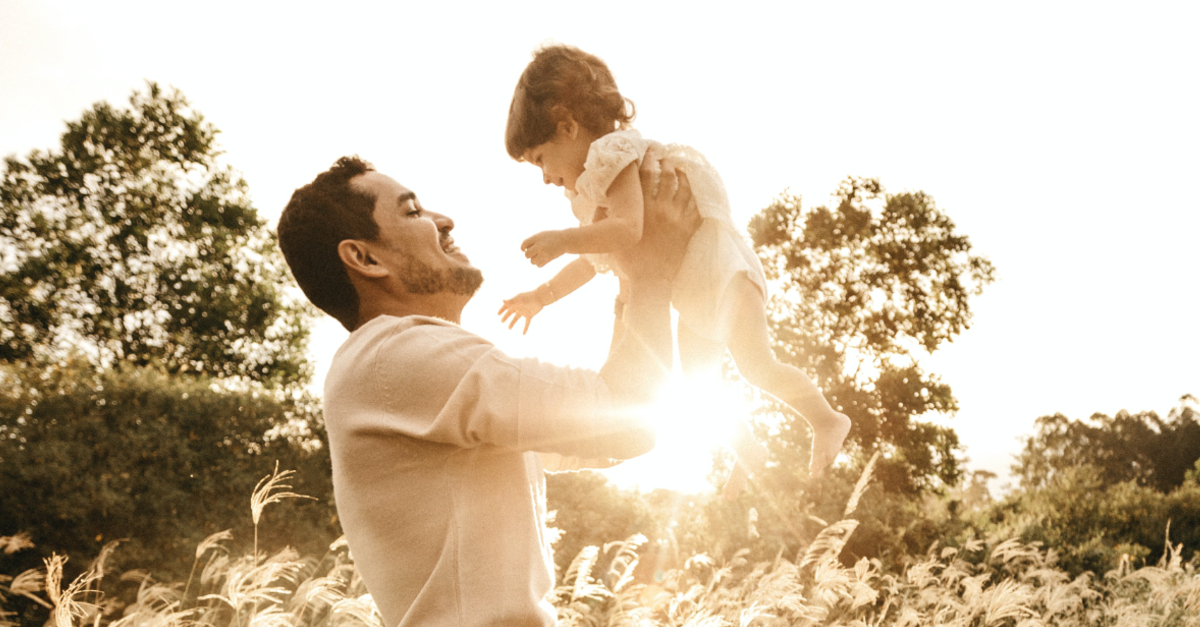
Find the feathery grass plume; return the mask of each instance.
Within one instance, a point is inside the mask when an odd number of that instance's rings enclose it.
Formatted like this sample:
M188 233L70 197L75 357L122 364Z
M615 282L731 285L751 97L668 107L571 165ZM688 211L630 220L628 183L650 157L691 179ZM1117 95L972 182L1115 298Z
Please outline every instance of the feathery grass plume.
M638 551L648 540L643 534L637 533L623 541L607 543L604 547L604 553L608 554L612 548L617 548L616 553L610 562L609 570L604 579L613 593L619 593L633 581L633 574L640 561Z
M338 602L334 607L332 611L333 618L330 624L334 627L347 627L351 625L364 625L370 627L384 627L382 617L369 593L353 598L347 597Z
M16 576L11 582L8 587L10 594L18 595L31 600L48 609L52 609L53 605L35 594L36 593L44 590L45 578L45 572L39 569L29 569Z
M232 531L227 529L210 535L200 542L197 546L195 553L195 557L189 573L188 579L184 587L183 596L185 601L190 590L197 567L202 556L211 551L224 548L220 546L221 542L233 539Z
M30 535L26 532L19 532L11 536L0 536L0 546L5 555L11 555L16 552L28 548L32 548L36 545L32 541Z
M571 581L571 589L570 600L574 601L593 596L595 586L592 582L591 571L599 558L599 547L591 546L584 548L572 561L564 578L564 584Z
M879 451L876 451L867 462L848 500L843 514L843 518L848 518L855 510L861 497L867 488L871 479L875 465L880 455Z
M990 625L998 624L1008 619L1030 618L1038 615L1027 605L1032 596L1030 587L1011 579L1004 579L988 589L980 601L983 608L983 625Z
M251 497L251 510L254 529L254 554L257 561L258 535L258 527L263 510L267 504L277 503L289 498L296 498L317 500L313 497L288 491L293 487L285 482L295 473L291 470L279 471L279 464L277 460L272 474L265 477L256 484Z
M67 557L56 554L45 560L47 570L46 587L47 594L54 606L51 612L51 623L57 627L73 627L75 619L84 622L91 620L99 621L99 604L81 600L80 597L90 591L96 596L99 592L91 589L91 585L102 577L103 560L108 556L102 548L101 554L88 569L69 583L65 589L61 588L63 573L63 567L67 561Z
M835 559L838 555L859 523L856 519L844 519L823 529L809 546L798 565L802 569L826 559Z

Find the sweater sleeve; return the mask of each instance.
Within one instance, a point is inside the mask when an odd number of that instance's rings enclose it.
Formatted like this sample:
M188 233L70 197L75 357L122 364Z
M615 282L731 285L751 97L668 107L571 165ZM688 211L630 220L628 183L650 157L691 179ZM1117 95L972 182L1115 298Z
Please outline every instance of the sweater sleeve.
M573 457L598 458L611 457L608 443L618 441L630 427L631 421L614 413L606 385L596 372L543 363L535 359L510 357L482 338L455 325L427 324L401 329L380 343L375 359L375 387L382 396L390 418L390 428L414 438L468 448L487 445Z

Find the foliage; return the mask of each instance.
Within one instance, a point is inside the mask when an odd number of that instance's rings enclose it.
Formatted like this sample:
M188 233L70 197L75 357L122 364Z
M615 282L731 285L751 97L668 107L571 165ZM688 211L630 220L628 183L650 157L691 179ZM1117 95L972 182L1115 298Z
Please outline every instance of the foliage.
M1063 569L1074 574L1087 571L1101 573L1117 568L1124 560L1139 563L1144 559L1153 562L1161 558L1168 544L1177 545L1185 557L1199 555L1200 549L1200 485L1196 481L1200 466L1198 461L1196 470L1181 485L1166 494L1131 480L1109 485L1101 469L1086 464L1057 473L1046 485L1017 492L993 507L989 513L991 533L1040 543L1059 552Z
M846 565L839 557L858 528L853 502L862 497L867 477L863 474L845 509L846 517L824 528L795 559L783 556L755 563L740 553L722 561L702 553L691 556L657 582L641 582L635 576L647 540L640 536L581 550L550 595L563 627L583 626L696 627L766 627L778 625L899 625L996 625L1081 627L1085 626L1154 624L1193 627L1200 625L1200 573L1195 562L1184 562L1178 545L1170 547L1156 566L1135 568L1126 560L1103 576L1071 576L1058 567L1056 552L1012 539L973 539L959 547L933 545L895 571L866 556ZM185 583L161 583L142 573L127 578L138 584L135 597L126 602L101 591L100 581L107 571L102 560L65 587L60 556L47 560L46 567L0 582L0 623L18 618L31 625L50 617L58 627L132 627L136 625L236 627L255 625L334 627L383 626L342 541L335 542L321 559L303 557L287 549L262 562L255 556L234 556L227 547L228 533L206 538L195 551L197 569ZM13 615L19 605L24 616Z
M208 535L229 528L246 538L249 525L239 515L257 481L270 473L277 461L299 472L292 478L298 491L321 496L321 502L287 502L276 513L278 535L261 539L262 546L277 547L288 537L298 538L305 549L323 546L339 534L333 513L328 456L318 410L312 398L261 388L229 389L200 378L169 376L151 368L126 367L97 373L84 363L50 367L8 366L0 372L0 534L27 532L38 546L51 547L78 557L96 555L106 541L126 539L119 556L134 562L152 562L171 574L186 567L189 548Z
M1164 421L1153 411L1133 414L1122 411L1111 417L1097 412L1088 421L1070 420L1061 413L1037 419L1035 434L1025 439L1025 446L1013 468L1023 487L1030 490L1046 487L1058 476L1084 465L1097 469L1101 488L1130 481L1165 493L1183 484L1186 474L1200 458L1200 414L1197 410L1195 396L1185 395Z
M308 334L308 308L284 294L291 280L272 237L250 202L246 185L237 173L218 162L217 131L176 91L164 91L152 82L144 93L134 93L126 110L101 102L67 125L59 151L34 151L24 160L8 157L0 174L0 362L58 361L68 352L81 351L102 367L121 362L217 377L238 377L281 384L303 382L309 376L304 344Z
M588 545L599 545L643 533L654 535L657 524L653 519L650 506L636 490L620 490L599 473L585 471L547 474L546 479L547 510L555 513L554 524L557 529L570 531L562 536L555 547L555 560L558 571L563 573L570 564L571 558Z
M925 192L886 194L877 179L848 178L839 188L837 208L818 207L804 211L799 197L785 193L751 220L748 229L775 292L768 306L776 356L814 376L832 402L853 420L850 439L867 452L885 451L878 474L887 490L912 493L939 485L956 483L960 472L959 443L952 429L914 420L930 413L952 414L958 407L949 387L919 367L919 357L931 353L967 328L971 320L970 300L995 278L991 262L972 253L969 241ZM772 453L784 470L807 467L809 433L790 416L781 414L768 441L775 444Z
M324 554L321 558L304 557L292 547L284 547L265 559L258 551L238 556L230 548L235 535L228 530L207 536L196 545L191 570L184 582L170 583L145 570L127 572L115 582L104 577L114 570L107 561L124 550L111 541L76 579L64 587L66 556L54 553L44 561L45 568L28 570L15 577L0 576L0 627L46 625L133 627L140 625L199 625L239 627L253 625L310 625L314 627L383 627L382 620L352 561L344 538L339 538L327 547L316 545ZM280 495L263 495L270 489L256 490L252 499L265 504L278 503ZM272 481L287 477L291 471L275 472L269 477Z

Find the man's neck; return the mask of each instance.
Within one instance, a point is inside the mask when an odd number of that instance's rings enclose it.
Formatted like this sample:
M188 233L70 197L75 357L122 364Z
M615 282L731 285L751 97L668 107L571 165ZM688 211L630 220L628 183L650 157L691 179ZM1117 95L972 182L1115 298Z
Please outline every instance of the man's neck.
M392 300L372 306L366 303L360 304L359 319L359 327L378 316L387 315L398 317L417 315L439 318L460 325L462 311L471 298L470 296L444 293L431 295L411 295L403 300Z

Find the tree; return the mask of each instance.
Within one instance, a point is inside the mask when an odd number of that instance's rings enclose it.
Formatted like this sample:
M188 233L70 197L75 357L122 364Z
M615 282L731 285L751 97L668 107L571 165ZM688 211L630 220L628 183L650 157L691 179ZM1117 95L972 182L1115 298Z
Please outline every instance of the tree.
M1186 395L1180 399L1180 405L1169 412L1165 421L1152 411L1133 414L1122 411L1111 417L1100 413L1093 414L1088 421L1072 420L1061 414L1040 417L1036 422L1034 435L1025 438L1025 446L1012 468L1024 489L1031 490L1046 487L1058 476L1071 469L1086 465L1095 467L1099 479L1105 487L1128 481L1166 493L1182 484L1186 474L1200 459L1200 423L1194 396Z
M919 360L968 328L971 318L969 300L995 279L992 263L972 253L970 242L923 191L887 195L877 179L849 178L839 186L837 208L801 209L801 198L784 193L750 221L749 232L775 292L769 303L769 315L778 357L814 376L832 402L853 419L850 440L867 453L880 448L886 453L876 473L887 489L910 492L958 482L960 470L958 437L949 428L915 420L929 413L952 414L958 407L949 387L920 367ZM779 420L775 454L788 469L807 467L808 431L788 415Z
M919 356L933 352L967 328L972 317L968 300L993 280L994 270L987 260L972 254L968 237L955 232L954 224L924 192L885 195L878 179L849 178L838 189L839 204L834 211L823 206L804 212L799 198L785 194L753 218L748 230L777 292L770 304L776 351L781 359L814 374L834 403L854 419L851 439L868 452L880 446L890 453L890 463L881 464L880 475L892 487L910 490L929 485L933 477L950 484L958 479L957 438L950 429L912 420L929 412L952 413L958 408L949 388L919 367ZM784 441L800 452L807 450L806 433L788 421L783 425Z
M306 380L310 371L304 352L309 309L284 293L291 280L272 237L249 200L245 182L232 169L218 162L217 130L190 107L181 93L149 83L146 92L132 94L128 110L97 102L80 120L68 123L58 152L33 150L25 161L9 156L0 175L0 363L61 360L68 352L80 352L100 367L123 362L160 367L170 373L181 372L286 385Z
M1197 482L1200 466L1188 472L1178 485L1166 492L1128 480L1111 483L1099 467L1084 463L1058 471L1041 486L1015 491L990 509L987 535L1000 538L1016 537L1025 542L1039 542L1058 553L1061 567L1073 577L1088 569L1098 575L1118 567L1123 558L1153 564L1161 558L1168 543L1182 545L1182 558L1194 560L1200 548L1200 486Z

